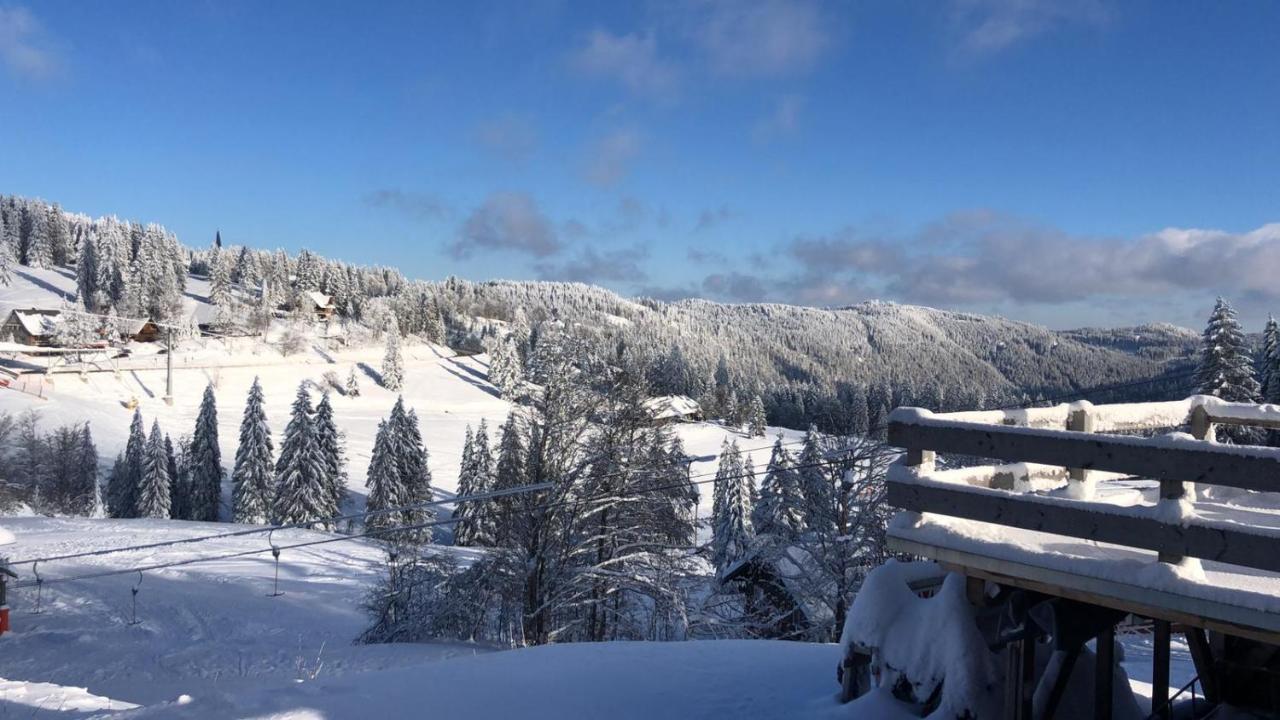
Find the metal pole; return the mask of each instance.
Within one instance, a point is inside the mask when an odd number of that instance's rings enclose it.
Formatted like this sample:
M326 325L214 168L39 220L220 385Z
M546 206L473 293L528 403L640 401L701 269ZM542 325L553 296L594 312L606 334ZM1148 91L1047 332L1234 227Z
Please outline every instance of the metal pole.
M167 346L166 359L166 393L163 401L168 405L173 406L173 354L174 350L173 333L172 327L166 327Z

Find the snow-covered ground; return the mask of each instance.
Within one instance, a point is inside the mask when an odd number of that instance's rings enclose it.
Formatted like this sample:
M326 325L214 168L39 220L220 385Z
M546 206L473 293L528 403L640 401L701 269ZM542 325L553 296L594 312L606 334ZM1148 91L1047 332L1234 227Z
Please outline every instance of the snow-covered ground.
M118 361L121 372L55 373L43 381L43 397L0 388L0 412L36 411L45 430L67 423L90 421L105 472L125 443L132 412L125 404L136 400L148 428L155 418L175 440L191 432L205 386L214 383L222 457L229 476L237 445L240 420L248 390L255 377L261 378L268 418L278 443L299 383L307 379L323 387L325 373L333 372L344 382L353 366L360 380L361 395L354 398L333 393L336 423L346 435L352 512L363 507L364 482L378 422L387 416L398 395L379 387L374 379L383 357L382 346L329 350L317 344L286 358L275 348L247 339L225 341L205 339L192 342L175 353L173 406L165 404L165 357L155 354L158 344L133 344L137 356ZM460 357L447 348L407 340L402 346L405 364L404 401L419 414L435 487L451 493L455 489L465 429L487 419L494 446L497 430L512 408L487 380L488 364L485 355ZM676 426L688 452L700 459L690 467L694 474L714 472L722 441L736 438L744 451L749 450L756 468L763 472L777 429L764 438L753 438L713 423L693 423ZM63 297L74 294L74 278L67 272L23 267L9 287L0 288L0 314L16 307L59 307ZM190 278L187 302L190 307L207 310L205 282ZM702 515L710 511L710 492L703 492ZM801 433L786 430L787 441L799 440Z

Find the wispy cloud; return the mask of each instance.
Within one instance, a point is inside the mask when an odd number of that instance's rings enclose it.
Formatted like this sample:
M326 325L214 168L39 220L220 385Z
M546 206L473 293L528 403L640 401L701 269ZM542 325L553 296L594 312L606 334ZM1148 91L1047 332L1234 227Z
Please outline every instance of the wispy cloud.
M828 27L817 4L806 0L714 0L702 4L702 12L693 14L691 30L694 38L706 55L712 72L724 76L754 77L787 75L809 70L830 45Z
M397 189L379 189L363 197L366 206L393 210L413 219L421 221L445 219L452 214L451 208L436 196L426 193L408 192Z
M651 96L667 96L676 90L680 80L678 66L659 55L655 33L616 35L604 29L595 29L588 34L584 43L571 56L571 65L585 75L616 81L636 94Z
M693 232L698 233L710 230L731 219L735 213L728 205L723 204L714 208L705 208L701 210L695 223L693 228Z
M635 158L639 155L642 143L639 132L631 128L622 128L614 131L596 140L589 146L584 169L585 178L592 183L604 187L615 185L624 178Z
M994 54L1065 26L1103 26L1111 19L1111 10L1099 0L952 0L952 20L959 37L959 48L962 53L978 56Z
M799 127L805 100L802 96L791 94L776 99L769 113L757 121L753 131L753 135L757 141L765 142L794 134Z
M532 197L524 193L498 192L492 194L469 215L458 232L456 239L446 247L455 258L468 258L479 252L508 251L544 258L563 250L563 245L552 222L540 209Z
M474 132L475 140L485 149L506 160L515 163L522 163L528 160L536 150L538 143L538 134L532 123L526 118L513 115L507 115L479 125Z
M541 279L562 280L591 283L606 282L642 282L648 278L648 274L641 263L648 258L648 250L641 246L607 250L601 250L588 246L579 252L577 256L562 263L539 263L534 267Z
M0 6L0 61L13 76L28 80L38 81L50 79L58 75L63 69L63 62L52 41L37 18L23 5Z

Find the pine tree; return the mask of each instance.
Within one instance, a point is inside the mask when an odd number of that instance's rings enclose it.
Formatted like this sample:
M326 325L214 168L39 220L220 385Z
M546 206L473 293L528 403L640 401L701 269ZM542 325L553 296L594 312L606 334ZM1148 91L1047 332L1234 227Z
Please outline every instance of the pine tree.
M474 452L474 440L471 428L469 424L465 430L464 443L461 455L457 487L457 496L462 498L477 494L477 481L473 456ZM476 509L475 501L461 501L455 505L454 516L457 520L454 526L454 543L459 546L473 546L476 529L474 517Z
M800 491L803 498L803 514L805 529L821 533L829 532L835 523L834 485L826 464L816 428L811 426L804 439L804 443L797 464Z
M350 370L346 381L345 390L346 397L356 397L360 396L360 388L356 371L356 366L353 365Z
M498 458L493 481L493 490L503 490L518 487L524 482L526 470L526 447L515 413L508 416L501 429L498 450ZM510 521L514 513L515 506L513 498L500 498L492 501L490 514L495 516L496 530L495 545L505 545L511 543L513 525Z
M1254 376L1245 338L1233 309L1223 298L1218 298L1203 335L1201 359L1195 376L1199 394L1214 396L1230 402L1256 402L1259 398L1259 385Z
M264 396L259 379L255 377L248 396L240 429L239 440L232 477L233 487L233 513L235 522L246 524L264 524L270 520L275 492L275 479L273 471L273 446L270 429L264 409Z
M804 528L804 499L799 486L799 476L793 465L792 457L785 447L780 433L774 445L765 476L760 488L759 501L753 513L753 523L757 532L762 535L766 534L786 540L795 538Z
M189 487L183 473L171 437L166 433L165 438L165 446L170 482L170 519L191 520L191 503Z
M765 409L762 399L758 393L752 397L749 414L749 434L753 437L764 437L766 434L766 428L767 422Z
M382 369L382 377L383 385L386 389L397 392L402 389L404 377L403 359L400 344L400 332L396 321L393 316L388 322L386 334L386 346Z
M170 518L170 494L169 464L164 442L164 437L157 421L153 421L153 427L146 442L142 477L138 497L138 516L146 518Z
M218 437L216 404L212 384L208 384L205 389L192 437L191 458L190 516L192 520L205 521L218 521L224 471L222 467Z
M345 440L341 431L337 428L329 395L326 391L317 407L314 417L317 443L324 461L326 473L325 477L328 496L327 509L335 517L339 514L341 506L345 502L347 477L345 450Z
M1263 334L1263 348L1261 360L1261 371L1262 385L1260 393L1260 397L1263 402L1275 404L1280 402L1280 327L1273 316L1269 316Z
M420 506L433 500L433 491L431 485L431 475L428 465L428 452L423 444L416 411L404 409L403 398L398 398L390 417L390 421L400 440L397 444L400 473L407 504ZM401 519L404 525L417 525L432 521L435 516L434 508L426 507L415 507L402 512ZM432 531L428 528L398 535L403 539L419 542L431 542L433 535Z
M325 462L317 442L309 395L305 383L300 383L292 411L291 418L286 428L276 466L276 495L274 507L276 519L285 524L308 522L332 517L329 507L330 494L326 479ZM324 523L317 523L317 527L328 529Z
M714 484L716 497L713 510L713 562L719 575L723 575L748 552L754 534L751 520L752 502L750 481L736 441L725 447L721 454Z
M78 438L78 448L75 471L75 487L74 494L77 499L76 506L72 511L78 514L92 514L98 501L99 460L97 450L91 435L90 424L86 421L81 428Z
M138 500L145 454L146 438L140 411L136 410L132 419L124 454L113 471L108 487L108 511L112 518L129 518L138 517Z
M373 533L402 524L400 514L389 509L404 506L407 496L401 476L397 455L395 431L386 419L379 422L366 479L367 495L366 510L371 513L366 520L366 528Z
M474 482L475 492L483 494L494 490L494 464L489 442L487 420L482 419L474 438L472 461L474 465ZM495 543L498 518L494 516L494 504L490 501L481 500L473 503L475 507L475 533L472 544L479 546L491 546Z

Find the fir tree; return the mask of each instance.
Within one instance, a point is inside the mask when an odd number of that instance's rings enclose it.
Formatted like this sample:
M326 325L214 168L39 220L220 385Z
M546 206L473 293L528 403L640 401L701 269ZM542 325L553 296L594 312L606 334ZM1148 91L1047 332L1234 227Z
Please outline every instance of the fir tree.
M494 464L489 444L487 420L482 419L474 437L472 460L474 467L474 487L476 493L486 493L494 490ZM494 507L491 501L480 500L473 503L475 510L475 533L472 544L479 546L491 546L495 543L496 535L497 519L493 514Z
M171 505L168 455L165 448L164 437L157 421L153 421L153 426L145 446L143 470L138 497L138 516L146 518L169 518Z
M402 389L404 377L403 359L400 344L400 334L396 320L392 317L388 323L386 334L386 345L382 369L382 381L385 388L394 392Z
M118 518L129 518L138 517L138 499L144 461L146 441L140 411L135 410L131 423L125 451L121 460L113 470L108 487L108 510L111 517Z
M1268 316L1263 335L1263 348L1261 360L1261 375L1262 381L1260 395L1262 402L1275 404L1280 402L1280 327L1273 316Z
M765 476L760 488L759 501L753 513L753 523L757 532L785 539L795 538L804 528L804 499L799 486L799 476L793 465L792 457L784 445L781 433L774 445Z
M477 481L474 461L473 434L470 425L465 428L464 443L461 455L457 487L457 496L463 498L476 494ZM475 502L463 500L455 505L454 517L458 520L454 525L454 543L459 546L473 546L476 531L474 517L476 509Z
M75 472L75 495L78 499L74 512L81 514L92 514L98 502L99 468L98 452L92 438L89 424L86 420L81 429L78 438L78 448Z
M356 370L356 366L353 365L350 370L345 385L345 395L348 397L356 397L360 396L360 388Z
M825 462L816 427L811 426L804 439L804 443L797 464L799 486L803 500L803 514L805 529L821 533L827 533L835 523L834 486Z
M498 458L493 481L493 490L501 490L519 487L524 481L526 470L526 448L516 415L510 414L501 429L498 451ZM515 507L513 497L494 499L491 506L491 514L496 516L495 521L497 525L496 544L501 545L510 544L513 524L509 522L514 513Z
M276 466L276 496L274 506L276 518L280 523L288 524L315 521L334 516L329 505L330 497L327 483L325 461L317 442L310 400L305 383L300 383L290 419L286 427ZM326 524L318 523L316 527L327 528Z
M752 397L749 414L749 434L753 437L764 437L766 434L766 428L767 422L765 409L762 399L758 393Z
M366 520L366 527L371 533L400 525L400 513L388 510L404 506L407 495L401 475L397 455L395 431L386 419L379 422L366 479L367 495L366 510L371 513Z
M214 521L218 519L224 472L222 467L218 438L216 405L212 384L208 384L205 389L192 437L191 458L190 516L192 520L205 521Z
M327 505L334 517L338 515L346 497L347 476L345 450L345 440L335 421L333 409L327 391L317 406L314 419L317 443L324 461L326 473L325 479L328 495Z
M752 502L750 480L736 441L725 447L720 456L718 469L715 478L715 499L713 511L713 562L719 575L723 576L748 551L754 534L751 520Z
M1223 298L1218 298L1203 335L1201 356L1195 377L1199 394L1214 396L1230 402L1256 402L1259 398L1259 385L1253 374L1253 366L1249 356L1246 340L1232 308Z
M273 470L273 458L274 450L270 429L264 409L264 396L259 379L255 377L248 396L240 428L239 440L232 477L233 485L233 513L235 522L247 524L265 524L271 519L275 480Z
M170 482L170 517L174 519L191 520L190 496L189 489L180 466L176 452L170 436L165 434L165 446Z

